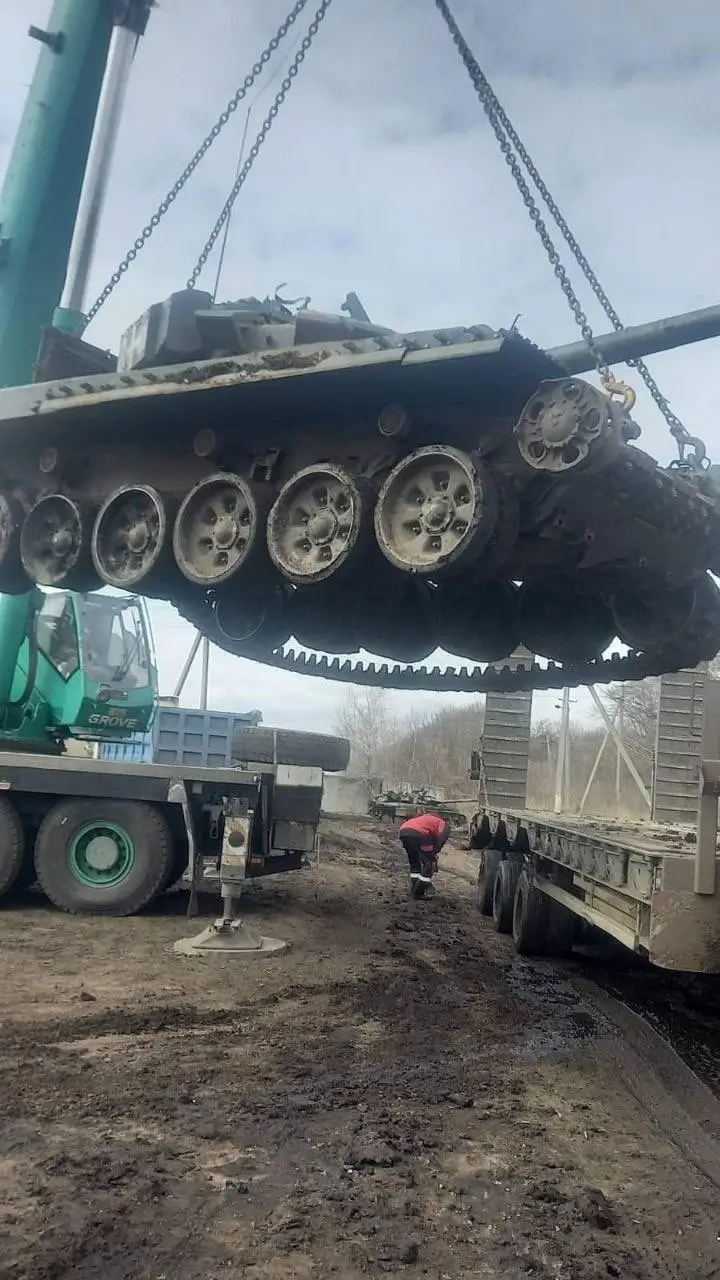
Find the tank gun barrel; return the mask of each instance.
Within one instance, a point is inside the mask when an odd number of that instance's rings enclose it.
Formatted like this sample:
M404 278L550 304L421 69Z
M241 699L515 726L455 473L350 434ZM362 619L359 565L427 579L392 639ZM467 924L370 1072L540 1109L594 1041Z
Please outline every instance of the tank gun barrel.
M604 359L610 364L643 357L720 336L720 304L640 325L627 327L619 331L597 336L595 342ZM590 372L596 367L586 344L582 341L549 349L548 354L571 375Z

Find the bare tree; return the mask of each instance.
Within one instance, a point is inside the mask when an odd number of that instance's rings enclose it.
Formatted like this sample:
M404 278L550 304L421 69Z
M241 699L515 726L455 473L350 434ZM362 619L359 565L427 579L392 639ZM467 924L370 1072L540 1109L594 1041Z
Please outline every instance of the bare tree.
M338 714L337 727L340 733L351 742L351 771L368 780L378 776L383 753L387 747L391 729L388 705L387 691L381 688L365 687L360 689L351 687Z

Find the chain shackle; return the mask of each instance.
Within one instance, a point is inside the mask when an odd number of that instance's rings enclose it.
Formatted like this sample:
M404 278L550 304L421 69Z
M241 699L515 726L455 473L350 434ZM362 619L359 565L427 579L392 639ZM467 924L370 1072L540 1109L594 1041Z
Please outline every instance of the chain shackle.
M178 179L158 206L156 211L126 254L86 315L86 325L93 320L145 245L210 148L236 111L263 70L307 5L308 0L296 0L294 6L254 65L213 126Z
M289 68L243 165L234 182L229 195L187 282L187 289L194 288L214 246L227 220L230 216L236 199L248 176L272 126L301 67L330 5L333 0L322 0Z

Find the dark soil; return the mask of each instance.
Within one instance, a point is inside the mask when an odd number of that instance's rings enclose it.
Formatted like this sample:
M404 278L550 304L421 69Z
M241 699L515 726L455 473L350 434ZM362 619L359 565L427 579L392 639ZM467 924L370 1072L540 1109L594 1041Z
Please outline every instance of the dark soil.
M720 1193L673 1132L654 1089L652 1118L644 1104L642 1084L625 1082L618 1040L605 1016L548 966L520 964L475 911L469 857L451 852L433 898L409 902L403 865L387 828L335 823L327 831L319 870L266 884L247 896L247 922L292 944L286 953L259 961L180 958L170 945L203 925L185 920L183 897L170 898L155 914L126 921L67 917L30 898L0 912L3 965L0 1065L0 1280L221 1280L301 1280L377 1276L583 1280L720 1277Z

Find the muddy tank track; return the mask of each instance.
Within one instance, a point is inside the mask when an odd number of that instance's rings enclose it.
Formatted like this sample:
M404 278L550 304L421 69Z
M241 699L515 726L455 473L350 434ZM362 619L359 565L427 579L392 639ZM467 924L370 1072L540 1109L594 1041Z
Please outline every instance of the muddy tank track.
M0 393L0 590L21 592L33 583L85 591L104 584L165 600L226 651L282 669L356 683L453 691L560 687L645 678L711 659L720 648L720 596L708 573L720 568L720 505L706 478L660 467L636 445L639 431L620 397L610 398L516 334L476 327L402 335L357 319L247 300L214 308L206 295L187 291L151 309L123 338L119 358L102 369L101 353L73 349L74 372L83 361L89 372ZM506 661L520 646L544 660L519 666ZM430 665L437 650L452 656L453 666ZM630 653L603 658L618 640Z

